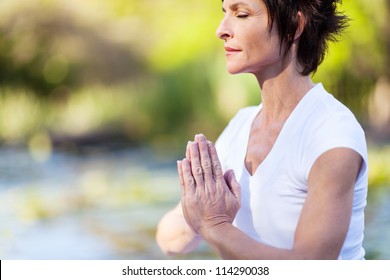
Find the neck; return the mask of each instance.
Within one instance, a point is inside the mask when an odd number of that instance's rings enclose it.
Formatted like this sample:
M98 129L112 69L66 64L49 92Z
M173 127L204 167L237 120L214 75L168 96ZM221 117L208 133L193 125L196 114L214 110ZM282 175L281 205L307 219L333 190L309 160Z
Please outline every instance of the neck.
M270 122L275 121L286 120L299 102L303 97L314 85L309 76L302 76L293 65L291 65L284 68L278 73L273 75L269 75L269 77L262 77L256 76L260 87L261 88L262 112L263 119Z

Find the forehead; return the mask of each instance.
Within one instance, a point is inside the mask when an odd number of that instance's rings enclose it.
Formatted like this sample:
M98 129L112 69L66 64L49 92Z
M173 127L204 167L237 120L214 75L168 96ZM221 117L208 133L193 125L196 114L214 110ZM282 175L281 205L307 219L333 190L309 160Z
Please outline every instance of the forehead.
M225 0L227 1L222 0L222 4L224 4L226 1L226 5L232 6L249 5L263 4L265 2L262 0Z
M226 2L237 3L243 3L258 2L265 2L262 0L228 0L226 1L222 0L222 3Z
M252 10L267 10L267 6L263 0L222 0L222 10L224 11L228 10L232 10L236 11L237 9L244 8L248 8Z

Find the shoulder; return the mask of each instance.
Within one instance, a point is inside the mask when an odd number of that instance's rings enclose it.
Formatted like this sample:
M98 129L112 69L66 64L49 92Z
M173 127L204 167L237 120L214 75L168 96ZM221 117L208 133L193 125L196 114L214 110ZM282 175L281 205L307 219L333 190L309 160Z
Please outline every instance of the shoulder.
M321 84L319 84L310 91L305 97L303 104L299 109L296 117L299 121L301 128L301 133L306 135L305 141L309 144L315 139L319 141L328 141L332 139L336 140L344 136L348 138L357 134L358 134L364 138L364 131L352 112L332 95L325 90Z
M317 95L317 101L312 115L308 121L308 128L312 134L313 139L320 141L339 141L345 138L352 141L355 140L365 141L364 131L351 110L322 88L319 91Z
M352 112L343 104L326 91L321 87L316 91L315 101L310 115L305 122L304 128L303 139L304 146L306 151L305 156L306 165L309 171L317 158L327 151L336 148L348 148L354 150L362 157L365 163L367 160L367 149L364 131Z

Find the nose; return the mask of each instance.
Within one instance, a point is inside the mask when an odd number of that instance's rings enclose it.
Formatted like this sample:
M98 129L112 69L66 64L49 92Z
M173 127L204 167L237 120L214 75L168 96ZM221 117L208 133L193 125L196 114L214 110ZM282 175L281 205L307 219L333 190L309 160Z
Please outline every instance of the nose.
M222 19L222 20L216 31L216 36L220 39L225 41L233 37L233 32L226 17Z

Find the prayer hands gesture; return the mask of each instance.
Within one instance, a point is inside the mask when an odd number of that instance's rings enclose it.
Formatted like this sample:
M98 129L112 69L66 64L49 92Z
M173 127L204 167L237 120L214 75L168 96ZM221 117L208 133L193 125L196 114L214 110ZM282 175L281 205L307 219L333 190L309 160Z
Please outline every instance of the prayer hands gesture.
M241 195L240 186L235 177L233 170L228 170L224 175L214 144L206 139L204 135L200 134L195 136L195 142L188 142L186 153L186 158L178 162L178 171L180 180L181 192L181 203L184 216L187 223L197 234L203 235L208 229L227 223L232 223L241 205Z

